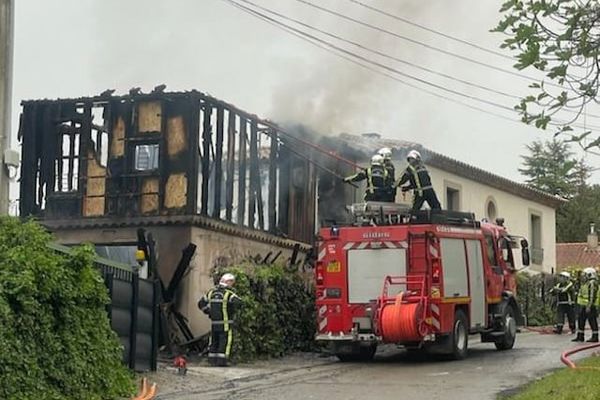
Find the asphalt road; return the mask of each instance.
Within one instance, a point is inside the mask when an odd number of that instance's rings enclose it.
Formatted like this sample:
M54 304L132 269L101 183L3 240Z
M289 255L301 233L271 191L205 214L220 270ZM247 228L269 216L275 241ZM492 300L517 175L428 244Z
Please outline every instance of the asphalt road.
M571 336L542 335L535 333L519 334L514 350L497 352L493 345L478 343L477 337L471 337L469 357L461 361L443 361L430 357L416 357L408 355L405 351L387 347L379 352L374 361L367 363L343 363L328 358L297 362L292 359L284 360L275 365L263 364L263 366L233 368L226 371L200 367L190 372L183 380L204 379L205 385L188 384L172 390L164 386L159 399L169 400L206 399L233 399L288 400L321 399L331 400L374 399L382 400L393 399L455 399L468 400L495 399L498 393L516 388L562 365L559 359L561 350L571 346ZM225 374L219 378L216 374Z

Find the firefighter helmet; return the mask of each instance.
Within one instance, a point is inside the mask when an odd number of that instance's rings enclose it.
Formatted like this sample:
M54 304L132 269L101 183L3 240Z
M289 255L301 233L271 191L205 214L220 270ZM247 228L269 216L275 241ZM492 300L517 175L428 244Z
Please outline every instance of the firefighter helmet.
M375 155L371 157L371 165L383 165L384 161L384 157L382 155L378 154Z
M381 155L384 159L385 160L390 160L392 155L392 149L387 147L384 147L379 150L377 154Z
M560 276L564 277L568 279L572 278L571 277L571 274L569 272L565 271L564 271L560 273Z
M596 271L594 268L590 267L586 268L583 271L584 274L587 279L595 279L597 275Z
M421 156L419 152L415 150L412 150L408 153L407 158L408 159L410 159L421 160Z
M226 273L222 275L222 276L219 283L226 286L231 286L235 281L235 277L233 274L229 273Z

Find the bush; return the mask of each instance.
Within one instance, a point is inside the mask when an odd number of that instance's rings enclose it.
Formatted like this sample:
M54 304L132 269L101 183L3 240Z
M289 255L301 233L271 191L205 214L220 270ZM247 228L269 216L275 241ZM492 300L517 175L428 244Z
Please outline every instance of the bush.
M122 364L122 349L115 334L110 327L105 307L109 300L105 286L99 273L93 266L94 251L89 247L80 247L69 257L57 254L46 246L52 238L42 227L33 222L22 223L14 218L2 217L0 221L0 399L112 399L131 394L134 388L131 374Z
M294 351L309 351L314 349L314 335L316 327L314 294L312 290L307 288L303 277L295 271L289 271L281 265L259 265L248 263L215 270L215 280L224 272L232 272L236 277L235 291L243 299L243 306L236 316L236 332L234 336L233 357L240 362L265 357L278 357Z
M556 282L553 276L544 274L532 275L525 273L519 273L517 276L517 299L521 310L527 318L527 324L530 326L545 326L554 324L555 320L555 312L554 308L555 296L549 293Z

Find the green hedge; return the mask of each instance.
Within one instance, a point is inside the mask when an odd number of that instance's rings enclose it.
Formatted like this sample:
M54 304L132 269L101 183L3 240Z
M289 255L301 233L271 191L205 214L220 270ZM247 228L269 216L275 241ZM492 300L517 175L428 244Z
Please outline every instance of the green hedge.
M42 227L33 222L22 223L14 218L2 217L0 221L0 398L20 400L36 399L112 399L131 394L134 388L131 374L122 364L122 350L116 336L110 327L105 307L109 300L105 286L99 273L93 266L94 251L88 247L77 248L71 257L60 255L46 247L52 238Z
M243 264L216 269L214 273L215 282L224 272L232 272L236 277L235 291L243 300L242 308L236 317L236 333L234 337L233 358L238 361L249 361L257 358L276 357L295 351L308 351L314 349L314 336L316 327L314 293L301 274L291 271L280 265L259 265L248 262Z
M551 275L543 274L531 275L527 273L519 273L517 276L517 299L521 310L527 318L527 324L530 326L546 326L555 324L555 296L549 293L555 283L555 278Z

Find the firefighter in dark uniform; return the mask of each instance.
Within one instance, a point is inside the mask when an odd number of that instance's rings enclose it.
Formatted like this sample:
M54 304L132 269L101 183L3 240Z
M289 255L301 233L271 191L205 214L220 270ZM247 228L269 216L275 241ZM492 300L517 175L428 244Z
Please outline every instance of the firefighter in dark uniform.
M577 298L577 303L579 307L579 315L577 331L577 336L572 342L584 342L584 332L586 320L588 321L592 329L592 336L587 342L598 342L597 301L598 303L597 294L598 288L596 280L597 274L594 268L585 268L583 272L585 281L581 285Z
M564 271L559 274L559 281L550 292L557 296L557 304L556 325L554 331L557 334L562 334L565 316L567 317L570 329L572 334L576 333L574 310L575 289L569 272Z
M377 154L381 155L383 158L383 164L387 171L388 179L389 183L386 185L388 189L388 194L387 192L385 202L395 202L396 196L397 188L395 184L395 167L391 159L392 155L392 149L386 147L379 150Z
M407 160L409 164L402 176L396 185L401 187L402 192L413 190L413 204L412 211L419 211L426 201L432 210L440 210L441 206L431 183L431 179L427 170L422 162L420 153L416 150L412 150L408 153ZM409 182L408 186L401 186L407 182Z
M389 179L387 170L384 166L384 160L382 156L377 154L372 157L370 166L366 169L354 175L345 178L344 182L358 182L363 180L367 180L367 186L364 198L365 201L370 201L381 202L386 201L389 195L389 191L388 187L392 184Z
M235 282L235 276L229 273L227 273L222 276L218 285L212 289L198 301L198 306L211 320L211 328L208 358L209 364L213 366L227 366L231 353L233 338L234 319L236 311L240 308L242 302L232 289Z

